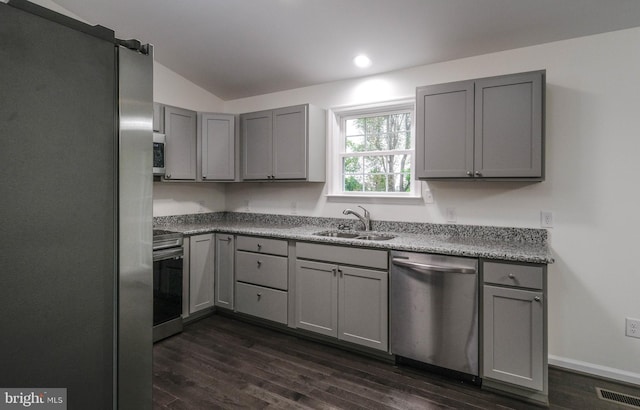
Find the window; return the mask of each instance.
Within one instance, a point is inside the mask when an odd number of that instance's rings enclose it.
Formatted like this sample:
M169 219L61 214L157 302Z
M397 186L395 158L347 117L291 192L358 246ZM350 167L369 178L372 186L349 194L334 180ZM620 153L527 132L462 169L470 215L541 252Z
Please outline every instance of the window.
M414 149L413 104L406 103L366 108L357 108L335 112L335 125L339 130L334 132L334 147L333 186L331 190L334 195L341 195L391 197L416 196L413 168Z

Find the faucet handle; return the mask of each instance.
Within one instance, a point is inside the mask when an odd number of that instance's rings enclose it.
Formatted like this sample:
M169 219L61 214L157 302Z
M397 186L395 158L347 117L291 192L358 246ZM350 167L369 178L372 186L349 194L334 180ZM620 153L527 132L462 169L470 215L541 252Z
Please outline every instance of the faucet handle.
M364 212L364 216L367 218L371 217L370 216L370 214L368 210L367 210L363 207L359 205L357 206L360 207Z

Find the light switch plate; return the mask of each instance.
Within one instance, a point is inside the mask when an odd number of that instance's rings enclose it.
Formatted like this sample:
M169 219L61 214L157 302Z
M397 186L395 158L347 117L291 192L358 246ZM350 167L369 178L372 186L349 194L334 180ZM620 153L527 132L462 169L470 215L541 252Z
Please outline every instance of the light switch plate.
M452 223L456 223L457 221L457 215L456 208L454 207L447 207L445 211L446 211L445 217L447 222Z

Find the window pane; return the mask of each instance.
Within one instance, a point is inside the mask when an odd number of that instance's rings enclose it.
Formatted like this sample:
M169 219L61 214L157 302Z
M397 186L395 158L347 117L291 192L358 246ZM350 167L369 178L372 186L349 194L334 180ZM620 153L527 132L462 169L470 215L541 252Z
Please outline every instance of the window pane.
M397 155L390 155L384 156L385 168L388 172L398 173L403 172L409 172L411 168L410 158L410 154L399 154Z
M345 134L346 136L363 135L365 134L365 128L364 119L350 119L345 121L346 123L346 127Z
M369 156L364 158L364 167L365 173L384 173L388 172L383 156Z
M343 182L343 190L346 192L359 192L363 191L363 176L359 175L352 175L350 176L345 176Z
M363 171L362 163L363 159L362 157L343 157L343 174L352 174L356 173L361 174Z
M366 135L373 134L381 134L386 132L388 128L388 116L378 116L374 117L370 117L366 118Z
M349 136L345 138L345 152L349 153L352 152L360 152L365 150L364 136Z
M404 131L411 131L411 117L410 113L400 113L398 114L394 114L389 116L389 123L388 121L389 126L388 130L391 132Z
M383 174L370 174L365 176L364 190L370 192L386 192L387 180L387 175Z
M410 173L397 173L389 175L389 192L410 192L410 186L411 182Z

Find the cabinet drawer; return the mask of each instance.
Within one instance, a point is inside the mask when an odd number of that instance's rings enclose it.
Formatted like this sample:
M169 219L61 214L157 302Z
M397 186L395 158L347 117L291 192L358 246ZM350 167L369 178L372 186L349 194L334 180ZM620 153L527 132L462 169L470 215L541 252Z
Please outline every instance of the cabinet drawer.
M301 242L296 243L296 257L306 259L318 260L340 264L344 264L368 267L382 269L388 269L388 256L387 251L368 249L353 247L345 247L311 243Z
M287 303L287 292L262 287L243 283L236 283L236 305L237 311L243 313L269 320L286 324L288 308Z
M237 236L237 249L247 251L277 255L288 256L288 244L286 240L271 239L267 238L243 236Z
M236 280L269 287L285 290L288 288L288 259L285 257L268 255L256 253L236 251Z
M536 289L543 289L543 280L544 268L540 266L535 266L515 264L491 262L484 262L483 266L484 282L487 283Z

